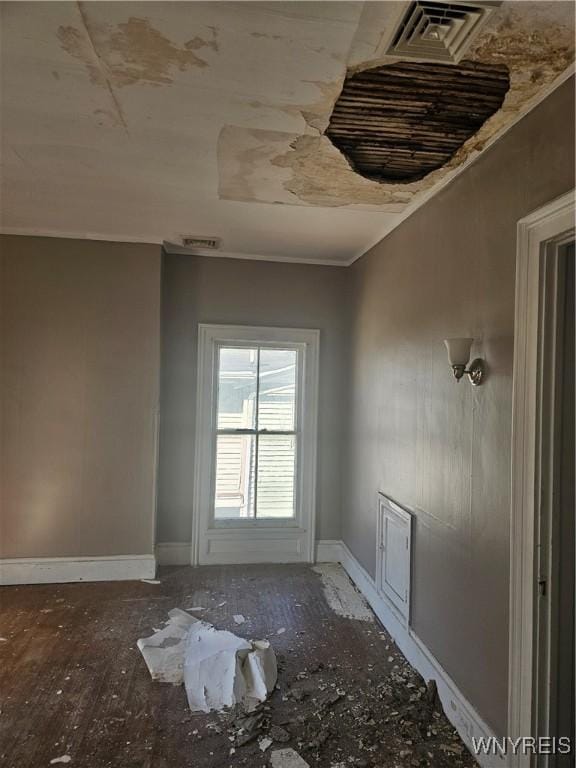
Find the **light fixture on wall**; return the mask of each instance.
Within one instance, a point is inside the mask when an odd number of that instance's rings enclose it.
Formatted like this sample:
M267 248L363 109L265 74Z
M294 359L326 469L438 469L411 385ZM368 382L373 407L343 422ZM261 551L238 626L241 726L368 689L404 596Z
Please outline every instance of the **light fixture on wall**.
M453 338L444 340L448 353L448 358L455 377L458 382L464 374L467 374L472 385L479 386L483 382L485 374L485 366L484 361L480 358L474 359L466 369L470 356L470 351L474 338Z

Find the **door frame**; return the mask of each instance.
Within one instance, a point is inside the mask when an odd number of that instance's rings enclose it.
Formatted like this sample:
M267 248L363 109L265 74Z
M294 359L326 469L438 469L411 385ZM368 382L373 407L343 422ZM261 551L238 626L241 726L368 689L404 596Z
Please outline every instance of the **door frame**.
M319 345L320 331L312 329L230 325L198 324L198 370L197 387L191 565L212 564L292 562L314 562L315 546ZM212 524L211 514L214 490L216 401L215 397L217 350L221 344L245 344L249 342L266 345L295 345L300 351L300 375L301 386L299 412L300 425L296 495L297 501L295 521L254 521L253 525Z
M554 327L557 309L557 266L559 249L568 238L574 238L575 194L573 190L519 220L517 227L516 292L513 384L510 548L510 602L508 736L514 738L536 735L536 725L543 706L543 692L537 682L537 656L539 555L537 528L545 502L546 475L552 471L553 445L551 432L545 428L553 411L555 384L555 339L550 329ZM509 755L509 768L533 768L536 757L528 754Z

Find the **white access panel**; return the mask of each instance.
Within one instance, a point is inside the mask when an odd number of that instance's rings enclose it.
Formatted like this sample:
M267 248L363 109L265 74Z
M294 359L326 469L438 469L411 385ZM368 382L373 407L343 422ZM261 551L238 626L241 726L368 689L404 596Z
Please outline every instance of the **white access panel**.
M411 571L411 539L412 515L383 494L378 494L377 576L377 590L386 598L407 627L410 619L410 593Z

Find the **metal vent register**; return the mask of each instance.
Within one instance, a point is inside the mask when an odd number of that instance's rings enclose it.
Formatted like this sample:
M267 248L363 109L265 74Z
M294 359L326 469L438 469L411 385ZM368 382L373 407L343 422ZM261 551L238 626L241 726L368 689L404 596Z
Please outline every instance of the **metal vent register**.
M500 2L463 2L457 3L433 2L426 0L416 0L410 4L386 53L393 56L451 63L459 62L493 10L501 4Z
M219 250L221 242L220 238L215 237L211 237L188 235L183 235L181 238L181 243L184 248L193 248L211 250Z

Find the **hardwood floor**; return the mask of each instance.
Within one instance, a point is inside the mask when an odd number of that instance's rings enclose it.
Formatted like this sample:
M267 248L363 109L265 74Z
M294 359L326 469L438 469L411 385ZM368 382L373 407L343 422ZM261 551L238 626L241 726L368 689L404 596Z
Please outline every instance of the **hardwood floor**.
M272 750L291 746L312 766L413 766L470 766L474 763L443 716L433 710L422 689L422 680L410 669L378 622L365 622L340 617L326 604L319 576L306 566L243 566L161 569L159 585L136 582L88 583L1 588L0 593L0 761L8 768L36 768L68 755L70 767L95 768L225 768L269 766ZM257 739L241 746L234 741L237 730L229 714L197 715L188 710L184 688L152 682L135 641L163 624L171 607L206 606L201 616L213 624L249 638L270 638L280 662L278 687L265 707L262 737L272 725L281 725L291 738L262 752ZM237 627L232 615L243 614L247 622Z

